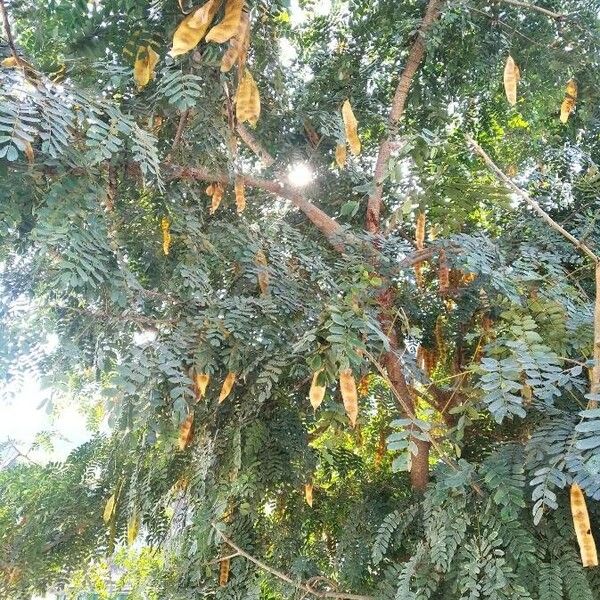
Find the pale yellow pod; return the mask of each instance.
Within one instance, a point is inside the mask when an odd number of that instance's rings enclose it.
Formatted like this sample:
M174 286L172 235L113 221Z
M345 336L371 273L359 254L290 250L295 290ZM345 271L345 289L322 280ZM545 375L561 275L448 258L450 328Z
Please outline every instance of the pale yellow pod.
M212 187L212 198L210 211L209 211L211 215L214 214L220 205L224 194L224 185L221 183L215 183Z
M319 385L318 380L319 374L324 370L320 368L320 370L314 373L313 376L309 394L310 403L315 411L321 404L323 402L326 390L326 386Z
M560 120L562 123L566 123L570 115L575 107L577 97L578 89L576 81L574 79L570 79L567 83L566 90L566 94L564 99L561 105Z
M244 211L246 206L245 189L245 185L243 177L237 176L235 182L235 197L236 201L237 213L240 214Z
M570 502L573 521L583 566L590 567L598 565L598 558L595 541L591 532L591 528L588 511L584 495L580 487L576 484L572 484L570 491Z
M340 388L344 406L352 427L356 425L358 414L358 398L355 380L350 369L347 369L340 372Z
M259 287L262 295L266 295L268 293L269 281L269 274L267 269L268 265L267 259L265 253L260 249L255 256L255 264L259 268L257 276Z
M198 399L202 398L205 396L208 385L211 377L207 374L196 374L194 380L197 396Z
M259 91L255 81L251 73L246 68L237 89L236 100L236 114L237 120L241 123L248 122L255 127L260 115L261 108Z
M209 0L203 5L194 9L185 17L176 30L173 36L173 44L171 49L169 55L173 57L187 53L198 45L206 33L218 9L219 2L215 0Z
M424 212L420 211L417 215L416 221L415 236L415 245L418 250L422 250L424 247L425 235L426 217Z
M165 255L168 255L169 253L171 243L170 224L169 220L164 216L161 221L161 226L163 241L163 251Z
M360 154L361 150L361 143L358 134L358 122L354 114L351 106L349 100L345 100L342 106L342 114L345 130L346 138L352 153L356 156Z
M223 384L218 401L221 404L229 395L234 385L236 378L236 373L230 372L226 377Z
M511 55L509 55L506 62L503 76L505 92L509 104L514 106L517 101L517 83L520 77L520 72Z
M179 433L178 444L179 449L183 451L190 443L192 439L193 435L193 428L194 414L192 411L186 418L183 422L180 427Z
M346 144L337 144L335 152L335 157L336 163L340 169L343 169L346 163L347 155Z
M313 504L313 485L312 483L309 483L305 484L305 500L308 505L312 508Z
M150 80L150 73L147 52L146 48L142 46L138 47L133 73L134 80L138 87L142 88L146 86Z
M246 11L242 11L237 31L234 37L230 39L229 46L222 58L221 63L221 72L228 72L233 66L237 62L244 59L245 53L249 44L250 25L249 16Z
M113 515L115 509L116 499L116 495L114 492L107 501L103 513L103 519L106 524L110 521Z
M127 523L127 539L128 545L132 545L135 541L138 535L141 523L141 520L139 512L136 507L129 519Z
M230 566L230 558L226 558L220 561L219 580L219 585L222 587L226 586L229 580Z
M211 29L206 36L206 41L219 43L223 43L227 41L237 33L240 23L244 6L244 0L227 0L225 8L224 19Z

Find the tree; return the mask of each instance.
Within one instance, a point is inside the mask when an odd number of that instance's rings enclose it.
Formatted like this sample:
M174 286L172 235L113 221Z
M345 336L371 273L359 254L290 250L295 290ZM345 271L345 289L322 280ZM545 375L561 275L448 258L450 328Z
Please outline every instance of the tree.
M1 472L0 590L9 597L24 597L52 586L72 587L119 548L139 538L160 557L152 568L134 569L158 598L369 598L598 598L600 580L590 542L600 523L599 394L600 311L594 275L600 244L598 78L600 35L596 6L585 0L549 0L541 6L515 0L332 1L330 10L306 0L304 24L285 2L213 0L192 7L185 2L0 0L7 43L0 73L2 317L2 375L10 391L34 367L54 392L54 402L79 402L98 435L61 465L18 465ZM568 489L586 494L592 529L578 517L579 547L569 510ZM300 163L315 176L306 186L292 185Z

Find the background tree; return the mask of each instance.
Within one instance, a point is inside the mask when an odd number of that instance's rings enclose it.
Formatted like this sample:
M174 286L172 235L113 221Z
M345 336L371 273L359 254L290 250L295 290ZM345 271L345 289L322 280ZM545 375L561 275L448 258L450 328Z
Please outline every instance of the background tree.
M61 465L19 465L1 472L0 591L16 599L52 586L89 587L116 549L141 539L156 553L142 558L137 594L173 598L408 598L598 598L600 583L594 553L578 555L567 489L583 490L596 534L600 517L600 414L594 387L594 269L599 241L598 5L582 0L547 1L543 7L514 0L345 1L303 2L305 22L284 2L212 0L196 6L170 0L82 2L1 0L6 44L0 76L1 253L2 269L0 371L10 391L35 368L53 391L53 403L79 402L98 434ZM540 210L576 242L539 217Z

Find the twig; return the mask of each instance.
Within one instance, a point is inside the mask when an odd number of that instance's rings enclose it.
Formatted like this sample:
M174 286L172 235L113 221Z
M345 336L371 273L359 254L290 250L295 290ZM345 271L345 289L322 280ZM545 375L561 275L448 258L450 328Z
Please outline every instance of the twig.
M275 159L254 136L242 123L238 123L236 128L240 137L244 142L257 156L261 161L265 167L270 167L275 161Z
M180 143L190 111L189 108L182 112L180 118L176 132L173 142L171 150L172 152L176 150Z
M566 230L558 223L545 211L541 207L529 194L517 186L492 160L479 144L467 133L465 138L471 147L484 161L488 168L496 177L500 181L514 193L522 199L552 228L559 233L585 254L596 264L600 261L600 258L583 242L574 236Z
M4 30L9 46L14 57L18 64L22 63L21 57L20 59L14 40L4 0L0 0L0 11L2 15Z
M539 12L551 18L556 19L563 19L566 15L551 11L542 7L519 0L498 0L498 1L518 7L524 8Z
M328 598L342 600L374 600L374 597L370 596L346 593L342 592L319 591L314 589L309 585L303 582L296 581L286 574L270 566L246 552L236 544L232 540L219 530L215 523L211 523L211 525L222 540L240 555L260 568L297 589L301 590L318 598Z

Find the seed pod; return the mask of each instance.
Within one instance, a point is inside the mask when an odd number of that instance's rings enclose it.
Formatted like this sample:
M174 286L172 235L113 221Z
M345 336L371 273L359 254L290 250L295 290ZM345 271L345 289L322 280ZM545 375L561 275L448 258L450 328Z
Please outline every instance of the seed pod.
M260 290L262 295L266 295L268 293L269 281L269 276L267 268L268 264L267 259L265 253L260 249L256 254L255 259L255 263L258 268L258 272L257 277Z
M219 206L222 200L224 193L224 186L221 182L212 184L212 196L211 207L209 211L211 215L215 213ZM207 190L208 193L208 187Z
M245 57L249 43L250 29L249 16L246 11L242 11L237 31L234 36L229 42L229 47L223 56L221 63L221 72L228 72L237 61L241 66L245 61Z
M206 36L206 41L220 43L224 43L234 36L238 30L244 6L244 0L227 0L223 20L211 29Z
M176 30L173 37L173 45L169 54L173 57L186 53L196 47L201 41L209 27L218 9L220 2L213 0L209 0L203 5L194 9L185 17Z
M580 487L575 483L571 485L570 494L570 502L573 521L582 561L584 567L598 566L598 559L595 541L591 532L591 528L588 511L584 495Z
M346 163L347 155L346 144L337 144L335 152L335 157L336 163L340 169L343 169Z
M105 524L108 524L114 514L116 501L116 493L113 493L107 501L103 513L103 519Z
M223 402L230 394L235 382L236 378L236 373L230 372L226 377L223 383L222 387L218 401L219 404Z
M161 226L163 241L163 253L168 256L171 243L170 224L169 220L164 216L161 221Z
M186 418L180 426L178 444L179 449L182 451L189 445L193 437L193 428L194 414L192 411Z
M356 156L360 154L361 150L361 143L359 138L357 129L358 125L357 119L356 119L351 106L349 100L345 100L342 106L342 114L347 141L350 147L351 152Z
M261 108L259 91L255 81L251 73L246 68L237 89L236 100L236 117L239 123L249 122L251 125L255 126L260 115Z
M449 278L450 268L449 270L446 254L444 250L442 249L439 254L438 280L439 284L439 290L440 294L446 294L449 289Z
M246 206L245 190L245 186L243 177L237 176L235 182L235 196L237 209L237 213L240 214L243 212Z
M203 398L205 396L206 390L210 380L210 376L207 374L196 374L194 379L196 394L197 399Z
M318 385L318 378L323 369L321 369L313 374L312 382L309 393L310 403L315 411L320 406L323 401L326 390L326 386Z
M312 483L309 483L305 484L305 499L307 504L312 508L313 504L313 485Z
M135 508L127 523L127 539L128 545L132 545L135 541L137 537L140 528L141 520L139 512L137 508Z
M519 69L515 63L513 58L509 55L507 59L504 71L504 86L507 99L510 105L515 105L517 101L517 84L520 77L520 73Z
M134 68L134 80L140 89L146 86L150 80L154 78L154 71L159 59L159 55L152 49L150 45L138 47Z
M340 388L344 406L352 427L355 427L358 414L358 399L355 381L351 369L347 369L340 372Z
M420 211L417 215L416 221L415 238L415 245L418 250L422 250L424 247L425 234L426 218L424 212Z
M567 84L566 89L566 94L561 106L560 120L562 123L566 123L569 117L575 106L577 97L578 89L576 81L574 79L570 79Z
M219 580L219 585L222 587L226 586L229 580L230 566L230 558L225 559L220 561Z

